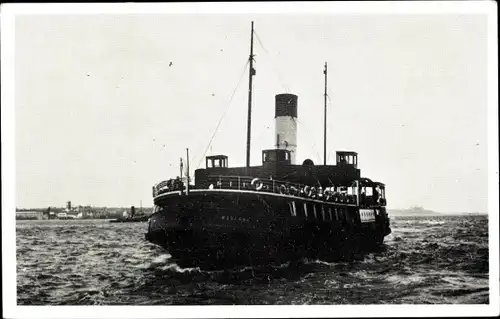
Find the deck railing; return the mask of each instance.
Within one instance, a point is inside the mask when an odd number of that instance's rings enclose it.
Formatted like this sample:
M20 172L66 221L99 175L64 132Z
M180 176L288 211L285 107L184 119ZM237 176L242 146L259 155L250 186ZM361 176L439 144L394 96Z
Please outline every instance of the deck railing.
M170 179L168 180L162 181L154 185L152 189L153 191L153 197L155 197L161 194L162 194L173 191L180 191L185 189L185 179Z
M347 187L343 186L335 186L323 188L320 185L316 186L271 179L261 179L252 177L232 176L212 176L214 175L208 177L209 189L227 189L250 190L254 190L262 192L269 192L278 194L323 200L343 203L356 204L356 195L352 194L347 194Z
M357 195L347 193L348 186L334 186L324 188L320 186L314 186L270 179L262 179L244 176L232 176L210 175L205 183L208 189L221 189L244 190L250 190L262 192L268 192L285 195L307 198L315 199L348 204L357 204ZM185 184L179 180L170 180L157 183L153 188L153 198L161 194L172 191L180 191L184 190Z

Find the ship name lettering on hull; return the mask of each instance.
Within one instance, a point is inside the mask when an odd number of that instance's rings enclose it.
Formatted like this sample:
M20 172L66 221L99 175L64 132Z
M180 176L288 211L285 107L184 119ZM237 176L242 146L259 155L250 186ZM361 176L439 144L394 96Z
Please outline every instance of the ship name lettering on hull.
M250 219L248 218L236 216L228 215L225 215L221 216L222 221L223 220L232 221L238 221L247 223L250 222Z

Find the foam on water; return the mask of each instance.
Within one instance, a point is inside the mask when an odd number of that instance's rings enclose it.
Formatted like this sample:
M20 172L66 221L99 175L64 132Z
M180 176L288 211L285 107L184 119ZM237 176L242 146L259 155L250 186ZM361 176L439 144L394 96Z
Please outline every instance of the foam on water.
M407 285L421 282L425 281L426 277L419 275L413 274L415 275L402 276L404 275L391 275L384 279L394 284L400 284Z
M171 255L167 253L158 256L152 260L151 264L164 264L168 261L167 260L171 258Z
M318 264L328 266L332 266L336 264L332 262L328 262L324 261L318 259L312 260L305 259L304 262L307 264Z
M442 221L428 220L424 221L426 222L422 222L422 224L433 225L442 225L446 222Z
M171 270L179 273L192 272L199 272L201 271L199 267L187 268L182 268L178 266L178 265L174 263L175 264L168 264L162 267L161 266L161 270Z
M486 216L433 216L429 217L391 217L393 233L385 238L385 243L380 249L364 253L354 259L344 260L303 259L300 263L287 263L257 267L246 266L204 271L198 267L181 267L163 249L144 240L145 224L111 224L106 221L25 221L17 223L17 299L19 305L150 305L195 304L306 304L461 303L488 303L488 221Z

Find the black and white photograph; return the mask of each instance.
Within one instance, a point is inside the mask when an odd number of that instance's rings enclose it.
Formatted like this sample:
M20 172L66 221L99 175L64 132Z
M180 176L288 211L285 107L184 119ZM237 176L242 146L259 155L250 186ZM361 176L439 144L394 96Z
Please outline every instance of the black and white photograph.
M159 318L470 316L499 316L498 97L497 3L492 1L393 1L385 2L297 2L227 3L1 4L2 119L2 272L4 318Z

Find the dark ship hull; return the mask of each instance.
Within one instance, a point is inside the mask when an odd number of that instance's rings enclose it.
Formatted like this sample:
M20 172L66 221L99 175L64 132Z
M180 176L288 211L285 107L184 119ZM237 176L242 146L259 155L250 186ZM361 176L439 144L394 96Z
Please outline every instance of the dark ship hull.
M305 258L320 258L351 253L364 246L375 246L382 243L385 236L391 232L386 212L385 185L362 177L358 166L357 153L350 151L336 151L336 165L327 165L326 133L327 81L327 63L324 70L325 84L324 165L315 165L311 159L305 159L300 166L296 164L298 104L298 96L288 93L275 95L275 148L262 151L262 165L250 166L252 85L255 76L253 46L253 25L252 21L249 63L249 76L246 167L229 167L227 155L205 156L206 168L195 170L194 186L190 184L189 165L189 156L187 156L187 172L184 186L182 158L179 177L158 183L153 188L155 211L150 217L146 239L162 246L176 259L184 265L250 264L290 261Z
M185 266L205 264L211 265L230 264L252 264L277 263L304 258L322 258L340 254L351 253L362 247L380 244L385 236L391 232L384 208L367 208L362 210L364 217L371 211L370 218L365 220L360 214L360 210L356 205L352 205L279 194L246 190L208 189L190 190L189 195L179 191L166 193L155 198L156 212L150 216L149 227L146 239L163 247L176 259Z

